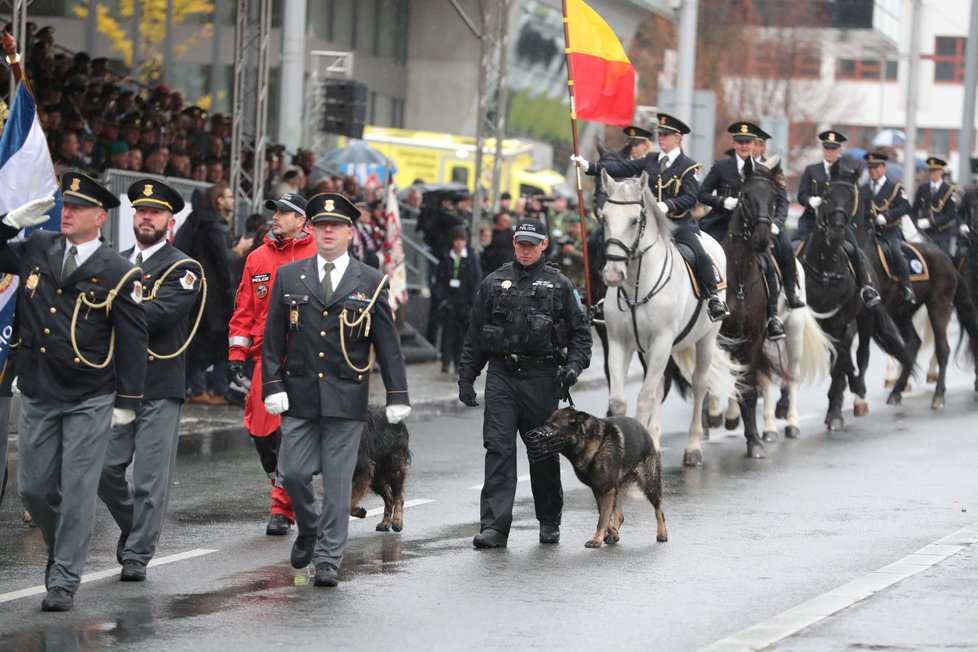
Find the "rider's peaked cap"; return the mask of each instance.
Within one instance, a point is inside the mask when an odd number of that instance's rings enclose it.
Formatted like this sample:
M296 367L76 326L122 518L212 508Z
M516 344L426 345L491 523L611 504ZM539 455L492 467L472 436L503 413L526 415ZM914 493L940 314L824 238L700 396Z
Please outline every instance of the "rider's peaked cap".
M653 135L650 131L635 125L629 125L622 129L629 142L651 141Z
M933 157L926 158L926 162L928 169L943 169L947 166L947 162L937 157Z
M536 244L548 238L546 227L541 220L530 218L524 218L518 222L514 236L514 242L529 242Z
M886 163L890 159L886 154L879 152L867 152L863 158L867 161L870 166L882 164Z
M832 130L827 130L818 134L819 141L822 141L822 146L826 148L832 149L841 147L842 143L846 142L847 138L840 132Z
M664 131L677 133L682 135L690 133L691 129L688 125L676 117L663 113L658 113L657 115L659 131Z
M731 124L727 129L728 133L731 133L735 141L752 141L756 139L762 139L763 132L759 126L750 122L741 121Z

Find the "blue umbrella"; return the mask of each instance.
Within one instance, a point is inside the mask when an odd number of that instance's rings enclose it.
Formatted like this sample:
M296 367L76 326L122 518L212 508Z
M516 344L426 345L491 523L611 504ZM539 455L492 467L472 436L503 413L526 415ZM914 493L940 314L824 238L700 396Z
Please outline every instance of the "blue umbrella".
M866 154L866 150L861 148L856 147L854 148L849 148L843 152L842 156L848 158L855 160L862 160L865 154Z
M316 166L333 168L345 174L354 176L361 185L382 185L386 179L388 166L392 178L397 169L392 162L380 152L361 141L353 141L347 146L332 150L319 158L316 162Z

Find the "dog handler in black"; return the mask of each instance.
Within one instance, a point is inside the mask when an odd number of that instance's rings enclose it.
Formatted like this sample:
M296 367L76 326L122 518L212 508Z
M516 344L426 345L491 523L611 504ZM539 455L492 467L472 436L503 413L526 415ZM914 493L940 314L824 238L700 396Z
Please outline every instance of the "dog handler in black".
M484 417L485 479L481 496L481 531L473 540L475 548L505 547L510 529L517 481L516 430L525 433L544 424L556 408L562 387L569 387L589 364L592 341L589 327L574 285L554 267L541 258L548 245L547 231L541 220L521 219L514 234L515 260L490 274L481 285L471 317L459 367L459 399L468 406L478 406L473 382L488 362ZM540 532L540 543L558 543L562 504L562 490L557 456L530 465L531 485Z

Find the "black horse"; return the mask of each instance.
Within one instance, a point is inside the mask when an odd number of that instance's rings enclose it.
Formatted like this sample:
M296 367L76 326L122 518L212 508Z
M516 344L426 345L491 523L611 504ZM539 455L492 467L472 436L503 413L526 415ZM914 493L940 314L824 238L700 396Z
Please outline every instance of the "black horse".
M815 229L805 240L799 258L806 271L807 300L810 307L823 316L819 320L820 326L835 342L836 356L832 367L828 409L825 422L831 432L843 429L842 404L847 381L855 397L854 414L862 417L867 411L864 369L858 372L852 362L851 345L858 329L861 339L873 339L887 353L898 359L905 368L913 369L913 358L908 355L904 341L893 321L881 305L866 308L859 294L860 282L855 278L844 246L847 228L860 211L857 183L862 166L852 169L844 168L837 162L830 168L830 180L817 213Z
M959 281L954 303L959 322L963 330L958 348L966 344L976 375L974 390L978 393L978 201L968 202L966 209L958 216L962 224L969 228L957 236L957 251L955 266L959 273Z

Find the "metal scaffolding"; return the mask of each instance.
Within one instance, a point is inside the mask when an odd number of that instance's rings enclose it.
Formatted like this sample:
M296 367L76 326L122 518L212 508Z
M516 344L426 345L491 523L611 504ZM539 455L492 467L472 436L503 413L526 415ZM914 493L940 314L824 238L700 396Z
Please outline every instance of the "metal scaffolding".
M269 94L269 50L271 26L271 0L238 0L234 46L234 73L233 84L230 185L234 195L237 221L243 222L245 215L262 211L265 164L266 135Z

